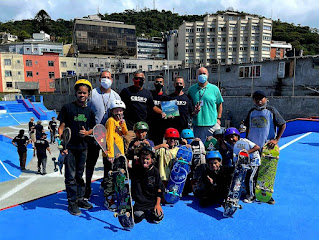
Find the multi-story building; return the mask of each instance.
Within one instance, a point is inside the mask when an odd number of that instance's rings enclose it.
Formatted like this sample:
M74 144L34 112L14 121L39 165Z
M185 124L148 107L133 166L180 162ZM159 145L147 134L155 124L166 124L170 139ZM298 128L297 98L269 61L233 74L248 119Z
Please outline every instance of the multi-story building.
M165 59L166 57L166 44L163 40L162 38L155 38L155 37L150 39L146 38L137 38L137 58L140 59Z
M15 35L9 34L11 33L4 32L0 32L0 44L8 43L17 41L18 39L19 38Z
M76 18L74 21L73 42L76 48L76 51L81 54L98 54L114 56L127 56L136 57L136 29L134 25L128 25L121 22L117 22L102 20L95 15L88 18Z
M203 21L189 22L185 22L178 28L178 33L172 34L169 43L170 58L185 61L186 66L203 64L207 65L219 62L223 64L240 63L255 61L261 61L265 59L270 59L270 47L272 35L272 19L263 18L242 14L235 12L226 12L222 14L207 15Z
M286 41L272 41L271 44L271 49L270 58L273 59L281 59L285 57L286 55L287 50L291 50L292 49L292 45L289 43L284 42Z

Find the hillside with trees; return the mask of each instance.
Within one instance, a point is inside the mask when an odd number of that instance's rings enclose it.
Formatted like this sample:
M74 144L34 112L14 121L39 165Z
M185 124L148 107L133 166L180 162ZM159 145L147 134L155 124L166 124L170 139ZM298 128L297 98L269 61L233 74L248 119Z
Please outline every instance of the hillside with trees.
M142 11L129 10L119 13L114 13L101 15L102 20L119 21L136 26L137 36L156 37L161 37L161 33L169 30L176 29L185 21L191 22L196 21L202 21L205 15L181 15L164 10L160 11L147 9L143 9ZM4 23L0 23L0 32L5 32L5 31L18 36L20 41L31 37L33 33L43 30L52 36L55 41L66 43L71 43L72 41L73 20L66 20L62 19L52 20L49 14L45 10L40 10L33 19L17 21L11 21ZM281 41L285 41L292 44L292 46L298 50L304 50L304 55L312 55L319 54L319 38L318 29L312 29L307 26L302 26L275 20L273 23L273 40ZM219 11L217 13L223 13L223 11ZM243 14L248 14L246 13L240 12ZM253 16L262 17L257 15Z

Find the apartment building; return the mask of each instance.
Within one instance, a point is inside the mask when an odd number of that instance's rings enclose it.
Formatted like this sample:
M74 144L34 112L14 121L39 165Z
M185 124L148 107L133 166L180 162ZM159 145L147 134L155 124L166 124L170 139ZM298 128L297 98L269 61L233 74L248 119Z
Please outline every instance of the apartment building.
M163 40L162 38L158 38L152 37L154 38L137 38L137 58L140 59L165 59L166 57L166 44Z
M205 65L214 64L218 62L222 64L243 63L255 61L261 61L265 59L270 59L271 42L272 34L272 19L260 18L255 16L242 14L235 12L226 12L222 14L207 15L203 21L191 22L185 22L179 27L178 32L173 34L169 39L168 45L170 58L184 61L186 66L198 65L200 64Z

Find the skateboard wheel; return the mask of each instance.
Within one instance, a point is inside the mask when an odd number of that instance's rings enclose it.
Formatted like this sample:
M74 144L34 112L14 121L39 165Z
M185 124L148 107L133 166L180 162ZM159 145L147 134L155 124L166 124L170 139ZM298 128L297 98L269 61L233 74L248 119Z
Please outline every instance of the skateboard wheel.
M257 184L256 189L260 189L260 185L259 187Z
M112 176L112 173L114 172L110 171L108 173L109 176Z
M272 189L270 189L270 192L273 193L275 191Z
M243 209L243 206L241 205L239 205L239 209Z
M113 215L114 217L118 217L118 213L114 213Z
M130 213L128 212L127 211L125 215L128 217L130 217Z
M125 170L123 169L122 169L119 171L123 174L125 174Z

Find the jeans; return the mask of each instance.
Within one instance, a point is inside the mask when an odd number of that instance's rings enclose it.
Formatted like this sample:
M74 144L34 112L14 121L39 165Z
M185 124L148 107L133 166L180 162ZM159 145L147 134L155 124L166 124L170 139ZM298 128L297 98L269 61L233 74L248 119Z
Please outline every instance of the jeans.
M67 196L69 202L75 202L80 199L83 199L84 194L85 190L85 184L83 178L83 174L85 166L85 164L87 156L87 149L81 150L74 150L68 149L68 153L65 158L65 181Z
M88 147L86 163L86 167L85 171L86 175L86 189L89 189L85 191L91 191L91 184L92 178L94 171L95 166L97 162L100 152L100 146L96 143L95 139L94 141L89 141L88 143Z
M103 157L104 172L104 176L102 184L103 184L104 192L104 194L105 198L106 198L113 194L114 192L113 176L111 176L109 175L109 171L113 170L113 164L109 161L107 157Z
M220 129L220 125L217 123L213 126L193 126L193 129L195 138L200 138L203 143L207 142L206 141L206 137L211 136L212 136L214 131L218 129Z
M47 171L46 170L47 157L41 158L38 157L38 164L37 162L38 171L41 171L41 165L42 167L43 173Z
M52 143L56 142L55 141L56 130L51 130L50 133L50 142Z

